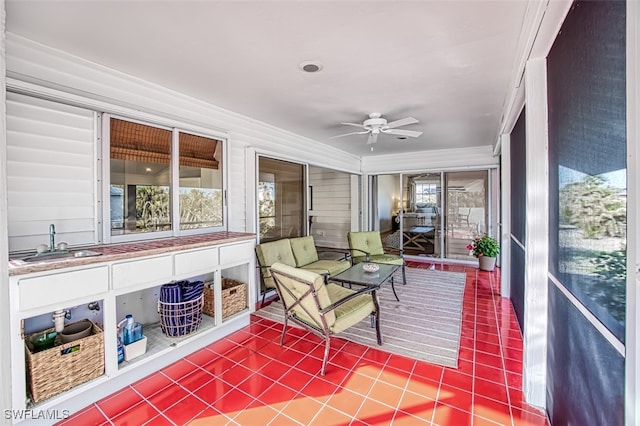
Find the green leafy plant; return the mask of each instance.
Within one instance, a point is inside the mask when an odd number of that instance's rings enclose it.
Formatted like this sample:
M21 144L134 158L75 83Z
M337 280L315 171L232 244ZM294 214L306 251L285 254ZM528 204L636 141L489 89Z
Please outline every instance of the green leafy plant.
M472 251L473 255L477 258L481 256L495 257L499 254L500 250L497 240L487 235L483 235L485 236L478 237L470 243L467 247L468 250Z

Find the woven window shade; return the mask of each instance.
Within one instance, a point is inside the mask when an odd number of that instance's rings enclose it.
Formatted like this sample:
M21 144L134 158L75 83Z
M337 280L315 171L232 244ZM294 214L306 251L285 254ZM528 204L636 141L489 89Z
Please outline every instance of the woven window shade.
M171 149L172 131L112 118L111 123L111 136L110 147L112 159L116 159L149 163L170 164L171 160ZM214 157L218 141L213 139L184 133L180 133L180 165L191 167L214 169L218 168L218 162Z
M179 161L181 166L185 166L212 169L218 169L218 162L215 158L215 154L218 141L214 139L194 135L185 133L180 133L179 137L180 155Z

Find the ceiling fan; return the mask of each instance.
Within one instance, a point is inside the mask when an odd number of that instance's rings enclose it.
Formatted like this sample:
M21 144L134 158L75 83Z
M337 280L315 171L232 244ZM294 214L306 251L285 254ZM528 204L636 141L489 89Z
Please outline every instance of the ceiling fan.
M330 139L359 134L368 134L367 144L371 145L376 143L379 133L411 137L418 137L424 133L420 131L397 129L397 127L411 124L420 123L417 119L410 117L390 122L383 118L381 113L370 113L368 119L361 124L344 122L340 124L363 128L365 130L352 132L331 137ZM373 146L371 148L373 151Z

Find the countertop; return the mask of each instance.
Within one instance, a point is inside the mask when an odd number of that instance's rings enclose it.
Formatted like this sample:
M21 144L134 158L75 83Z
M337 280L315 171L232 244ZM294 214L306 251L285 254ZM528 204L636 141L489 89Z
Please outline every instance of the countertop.
M211 233L180 237L175 237L125 243L77 247L69 247L70 251L83 250L90 250L102 253L101 255L89 257L73 257L53 259L44 259L38 262L24 262L16 259L27 257L29 253L10 255L9 266L9 275L12 276L85 265L94 264L179 251L244 241L254 240L257 235L249 233L228 232Z

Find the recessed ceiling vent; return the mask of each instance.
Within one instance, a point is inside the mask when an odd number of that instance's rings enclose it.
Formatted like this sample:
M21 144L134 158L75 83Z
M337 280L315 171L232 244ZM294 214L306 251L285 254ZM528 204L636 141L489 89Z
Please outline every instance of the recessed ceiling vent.
M300 64L299 67L302 71L309 73L315 73L320 71L323 69L323 65L320 63L316 61L305 61Z

